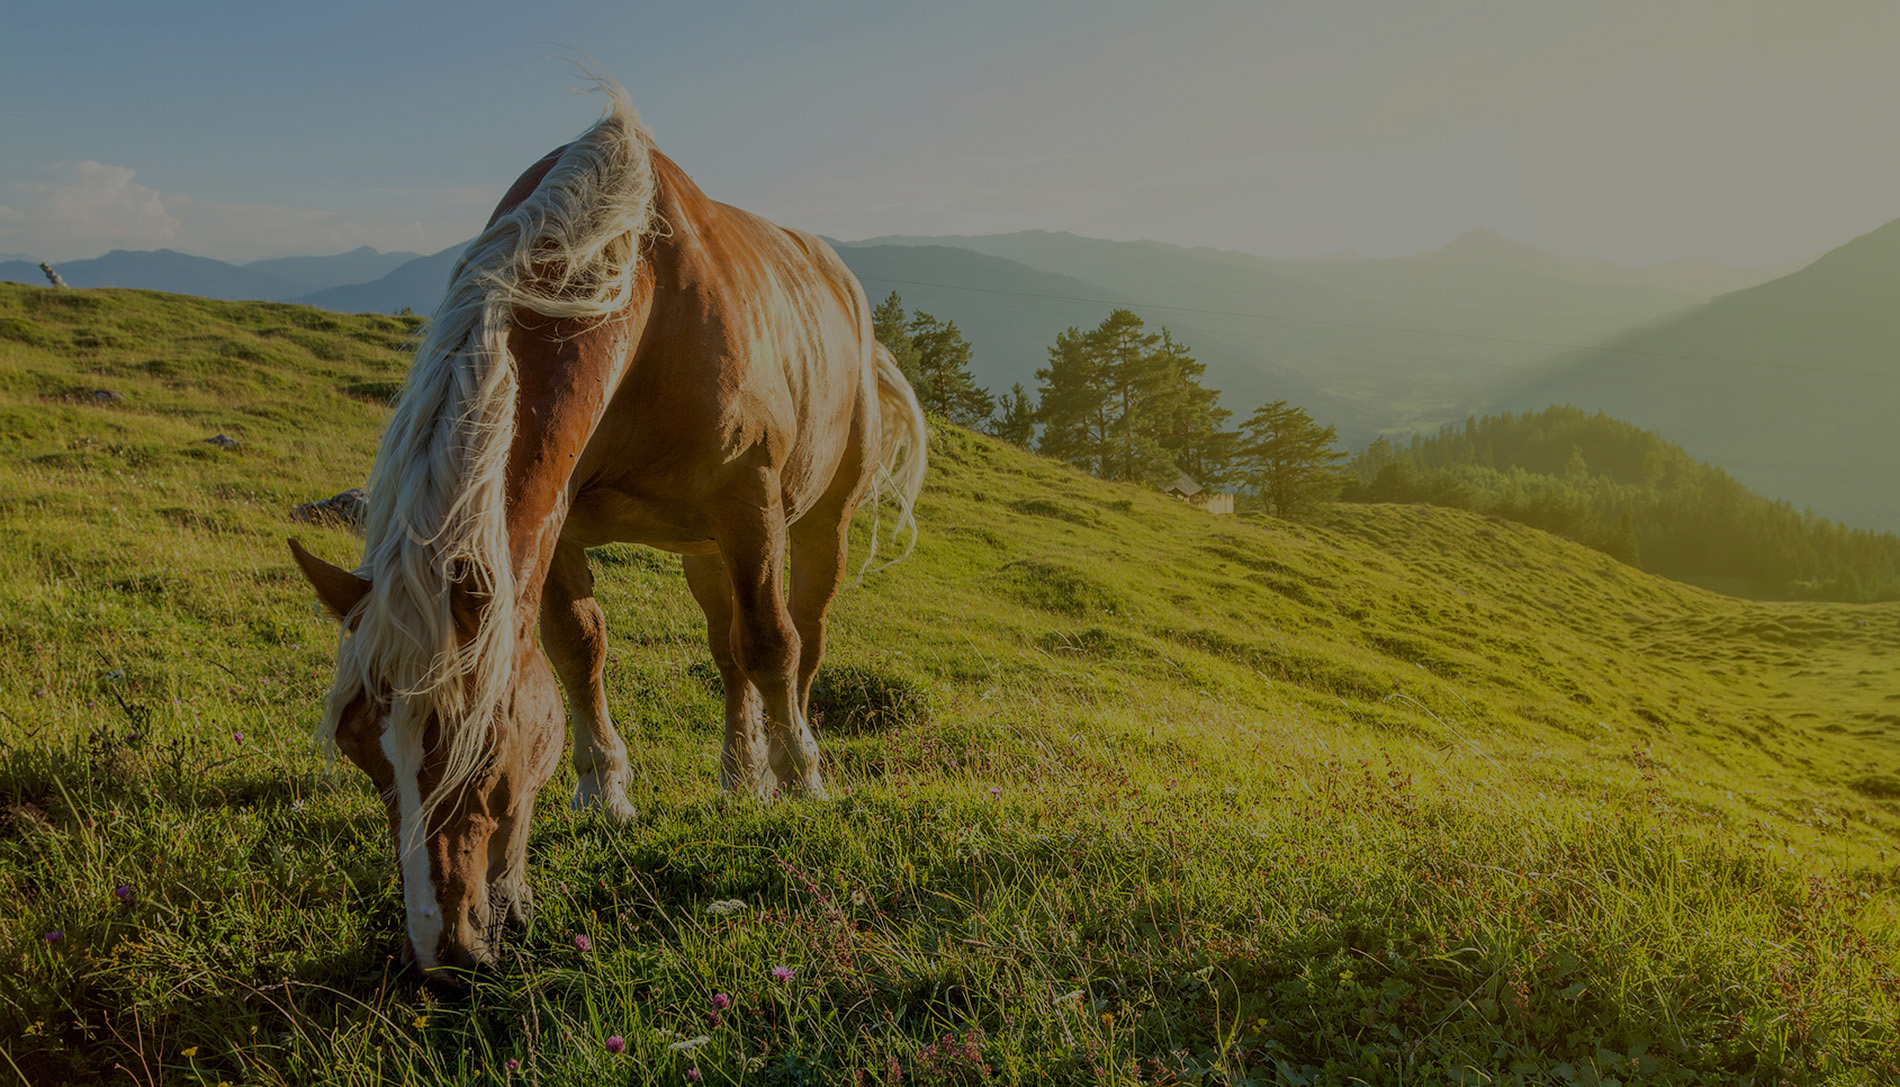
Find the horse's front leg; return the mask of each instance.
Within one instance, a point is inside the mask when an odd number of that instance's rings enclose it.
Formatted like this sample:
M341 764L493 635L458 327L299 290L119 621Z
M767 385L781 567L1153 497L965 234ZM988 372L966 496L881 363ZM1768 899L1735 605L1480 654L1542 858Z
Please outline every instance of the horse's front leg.
M597 805L616 821L629 821L636 815L626 793L629 764L626 747L615 729L607 708L603 677L606 648L604 618L593 596L592 579L583 547L562 540L555 552L542 599L541 636L549 660L567 696L569 724L574 740L573 761L579 780L572 802L576 809Z

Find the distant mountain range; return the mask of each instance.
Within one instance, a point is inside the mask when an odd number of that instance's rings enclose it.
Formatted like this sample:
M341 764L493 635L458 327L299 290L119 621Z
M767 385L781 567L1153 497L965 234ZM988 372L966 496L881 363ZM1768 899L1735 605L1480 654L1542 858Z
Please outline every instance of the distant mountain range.
M339 312L368 312L391 313L406 308L415 313L428 314L433 312L446 287L450 271L465 247L464 242L428 256L413 256L372 280L338 285L303 296L296 300L310 305Z
M1394 259L1276 260L1235 252L1144 242L1116 242L1041 231L973 237L927 238L893 236L842 245L847 264L866 248L967 249L1080 282L1077 297L1095 305L1084 325L1096 324L1112 305L1128 305L1152 324L1167 325L1209 365L1208 382L1228 393L1223 403L1243 413L1272 397L1300 401L1354 442L1389 429L1432 429L1465 413L1471 392L1568 344L1586 344L1692 305L1705 297L1642 283L1620 282L1479 229L1426 256ZM939 283L922 255L898 288L908 302L916 290ZM1010 307L1054 311L1049 299L1005 291ZM966 311L945 300L943 313L972 333ZM1032 346L1037 366L1051 334Z
M380 252L368 246L363 246L349 252L327 257L289 257L254 261L242 266L248 270L274 275L297 283L310 290L320 290L367 282L382 277L400 266L417 258L417 254L409 252Z
M1561 402L1604 412L1665 435L1701 459L1717 464L1754 489L1850 524L1900 532L1900 294L1900 221L1895 221L1833 250L1799 271L1764 284L1723 295L1674 317L1609 338L1591 349L1567 352L1498 384L1485 398L1488 409L1527 409Z
M1270 259L1238 252L1035 231L973 237L885 237L834 244L875 301L896 290L909 308L953 320L971 343L977 380L999 393L1016 381L1033 390L1049 344L1067 327L1093 327L1115 307L1128 307L1189 346L1238 420L1269 398L1300 403L1354 447L1381 433L1429 432L1474 412L1540 408L1556 402L1606 412L1660 433L1761 491L1855 525L1900 530L1900 470L1891 436L1900 393L1900 229L1899 220L1776 279L1709 297L1747 274L1697 260L1633 269L1603 261L1566 259L1478 228L1437 250L1405 258ZM58 267L71 286L129 286L222 298L294 301L345 312L433 311L462 245L425 256L362 249L330 257L277 259L240 266L168 251L114 253ZM0 262L0 279L43 285L36 261Z
M55 269L70 287L124 287L158 290L229 300L300 301L315 291L380 277L417 256L406 252L381 253L367 245L347 253L324 257L292 257L262 260L241 265L181 253L168 249L149 251L114 250L96 259L59 263ZM35 260L22 258L0 261L0 280L43 285L46 281Z

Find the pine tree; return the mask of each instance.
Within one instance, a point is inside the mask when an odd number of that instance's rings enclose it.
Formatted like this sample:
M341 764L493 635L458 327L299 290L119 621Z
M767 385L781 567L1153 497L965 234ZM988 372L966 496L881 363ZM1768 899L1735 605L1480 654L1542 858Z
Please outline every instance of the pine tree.
M995 437L1027 449L1033 440L1038 414L1037 406L1031 402L1022 383L1014 383L1009 393L1002 398L998 405L996 419L990 431Z
M1038 448L1104 478L1165 484L1184 470L1213 480L1225 477L1236 437L1220 429L1229 413L1217 406L1218 391L1201 388L1197 380L1205 369L1169 332L1147 333L1140 318L1130 310L1117 309L1092 331L1068 329L1050 349L1050 366L1035 372L1041 383L1039 417L1045 428Z
M1259 493L1274 516L1291 517L1305 513L1338 495L1344 479L1337 467L1348 455L1334 447L1337 436L1334 426L1319 426L1304 409L1290 405L1283 399L1260 406L1242 426L1245 437L1240 453L1243 478Z
M915 388L920 376L918 353L909 330L909 318L899 294L893 290L873 312L874 337L891 351L900 370Z
M916 358L917 375L911 382L923 407L958 425L975 426L987 420L994 409L994 399L988 391L976 385L969 368L971 349L953 321L944 321L918 310L911 317L907 329Z
M1109 454L1108 421L1108 392L1099 372L1100 368L1087 335L1072 326L1059 335L1049 350L1049 365L1034 372L1040 382L1038 416L1044 427L1037 447L1039 452L1066 461L1092 474L1103 475Z
M1129 309L1116 309L1089 335L1090 345L1097 355L1099 376L1107 392L1109 449L1102 476L1114 480L1163 482L1176 473L1171 460L1157 437L1165 427L1172 374L1168 363L1157 350L1161 336L1144 332L1142 320Z
M1206 486L1228 482L1240 439L1237 433L1223 429L1232 412L1218 406L1219 390L1207 389L1198 384L1206 365L1193 359L1188 347L1175 341L1165 327L1155 354L1168 374L1164 393L1156 407L1161 420L1157 440L1177 468Z

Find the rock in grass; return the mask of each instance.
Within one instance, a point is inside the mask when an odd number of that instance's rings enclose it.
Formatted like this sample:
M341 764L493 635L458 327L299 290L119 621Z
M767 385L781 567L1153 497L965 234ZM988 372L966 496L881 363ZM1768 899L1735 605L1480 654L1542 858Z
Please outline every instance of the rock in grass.
M347 528L361 532L366 513L366 502L362 488L351 488L327 499L305 503L295 508L290 515L292 520L313 524Z

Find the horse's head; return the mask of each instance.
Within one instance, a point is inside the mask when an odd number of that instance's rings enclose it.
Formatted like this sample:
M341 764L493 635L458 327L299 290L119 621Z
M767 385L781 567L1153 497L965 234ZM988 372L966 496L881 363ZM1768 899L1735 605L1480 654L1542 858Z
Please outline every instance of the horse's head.
M534 797L558 766L565 730L559 686L529 627L516 638L511 680L494 706L468 706L466 714L451 717L412 705L398 709L399 695L361 686L345 692L346 702L334 714L334 740L339 750L370 777L384 801L402 878L407 934L406 957L430 977L448 977L486 962L502 924L525 925L532 912L525 852ZM372 589L370 581L319 560L291 541L293 555L327 609L347 626L361 619L359 608ZM450 588L459 630L472 629L478 602ZM443 783L454 775L457 740L473 768L458 782ZM394 722L400 711L419 716L402 726Z

